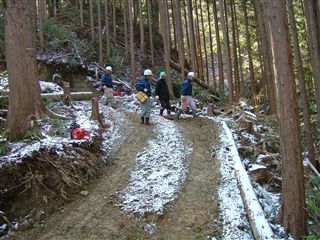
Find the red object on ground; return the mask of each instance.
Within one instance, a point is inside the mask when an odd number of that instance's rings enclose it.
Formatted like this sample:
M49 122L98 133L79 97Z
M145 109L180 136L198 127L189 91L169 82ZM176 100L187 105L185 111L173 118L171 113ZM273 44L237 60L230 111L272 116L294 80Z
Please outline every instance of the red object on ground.
M76 128L74 129L73 129L71 133L72 139L81 140L89 140L90 138L89 130L88 132L87 130L80 128Z
M112 94L115 96L121 96L121 92L118 90L117 90Z

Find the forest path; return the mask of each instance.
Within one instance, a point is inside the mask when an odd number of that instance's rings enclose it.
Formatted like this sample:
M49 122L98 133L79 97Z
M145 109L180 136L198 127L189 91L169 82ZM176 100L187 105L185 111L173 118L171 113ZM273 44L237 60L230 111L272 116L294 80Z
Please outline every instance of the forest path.
M129 114L132 126L127 126L129 132L127 137L117 150L111 153L108 162L108 166L103 170L99 179L87 189L89 193L88 197L80 196L75 200L66 204L60 210L46 219L43 225L34 226L33 228L18 232L9 239L17 239L32 240L36 239L43 240L48 239L52 240L117 239L205 239L209 236L220 238L222 229L213 225L214 221L219 216L218 203L215 191L218 183L219 175L219 162L211 157L210 148L213 144L218 144L218 128L216 123L204 118L182 120L175 124L181 129L187 143L192 146L192 152L190 156L186 178L175 200L165 205L163 213L146 213L142 215L121 211L121 200L118 195L128 184L130 173L135 168L137 154L146 147L146 142L154 136L158 123L151 126L140 125L138 116L134 114ZM157 117L157 122L163 118Z

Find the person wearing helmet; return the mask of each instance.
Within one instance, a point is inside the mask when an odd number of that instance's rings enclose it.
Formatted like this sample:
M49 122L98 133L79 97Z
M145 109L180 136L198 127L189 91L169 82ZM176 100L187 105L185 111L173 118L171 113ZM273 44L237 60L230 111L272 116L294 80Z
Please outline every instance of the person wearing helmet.
M160 72L160 77L157 82L155 90L156 98L158 100L159 100L161 105L160 114L162 116L165 109L166 109L169 116L171 114L170 105L170 100L168 87L166 81L166 73L164 72Z
M146 69L144 72L144 76L139 79L136 84L136 90L139 91L144 92L148 97L148 99L143 102L140 103L141 107L141 122L139 123L143 124L150 125L151 103L150 97L151 95L151 88L150 81L153 77L152 71L150 69Z
M105 73L102 74L101 83L101 84L103 88L106 99L106 104L109 105L113 106L113 86L112 71L112 67L107 65Z
M195 76L195 73L193 72L189 72L186 79L183 83L181 87L181 104L184 112L186 111L188 107L192 107L191 108L194 114L195 110L195 103L192 97L192 80Z

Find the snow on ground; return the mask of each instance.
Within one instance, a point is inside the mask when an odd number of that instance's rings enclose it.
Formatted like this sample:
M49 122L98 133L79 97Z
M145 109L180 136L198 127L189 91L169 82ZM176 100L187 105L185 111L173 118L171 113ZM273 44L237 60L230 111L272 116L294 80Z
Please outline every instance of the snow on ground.
M218 191L219 202L220 204L221 218L223 222L223 240L232 240L237 239L242 240L246 240L255 239L252 235L250 225L246 218L246 214L240 193L237 185L237 181L235 177L234 168L234 163L232 153L229 148L230 143L226 140L225 134L222 129L220 135L221 146L219 150L217 156L221 163L220 168L221 177L220 184Z
M147 142L145 148L136 155L136 165L130 174L128 186L119 193L122 200L121 208L125 211L141 214L142 215L149 212L153 213L162 214L165 205L175 200L186 178L188 169L189 159L192 149L188 146L180 128L174 122L155 116L153 116L153 121L156 125L154 132L154 137Z
M9 143L10 151L7 155L0 157L0 168L7 164L15 164L21 162L22 159L29 156L40 150L54 150L57 154L65 156L76 157L75 152L65 152L64 147L74 143L80 143L87 140L76 140L70 139L69 128L70 124L74 121L82 127L90 132L90 137L92 138L94 133L99 129L98 121L91 120L91 102L86 101L73 102L73 109L75 117L74 120L60 120L65 121L63 131L65 131L65 137L53 135L51 133L53 129L51 124L44 121L43 123L39 122L41 126L41 136L39 140L15 142ZM100 103L100 109L104 114L106 121L112 126L103 133L104 139L102 143L105 149L105 152L110 152L115 146L120 144L124 137L124 132L121 130L123 125L128 123L126 116L122 113ZM107 153L102 156L107 158Z
M43 81L39 81L40 85L40 86L42 93L61 93L63 92L62 88L58 85L54 83L50 82ZM7 72L0 74L0 91L9 91L9 85L8 76Z

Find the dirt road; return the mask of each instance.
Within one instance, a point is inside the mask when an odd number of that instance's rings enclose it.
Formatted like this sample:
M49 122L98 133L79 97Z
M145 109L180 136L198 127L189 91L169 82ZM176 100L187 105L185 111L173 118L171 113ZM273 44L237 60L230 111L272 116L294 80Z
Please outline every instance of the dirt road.
M52 240L125 239L206 239L210 236L219 239L222 231L212 223L218 216L218 204L215 192L219 177L219 163L210 156L210 147L217 144L218 129L214 122L204 119L181 120L177 124L182 130L188 144L192 146L192 152L187 176L182 188L175 201L166 205L165 209L162 214L150 213L142 215L130 214L121 210L119 206L121 202L117 194L127 186L129 173L134 167L137 153L143 149L147 141L153 137L155 125L151 126L140 125L138 116L129 115L132 126L128 126L129 132L127 137L118 149L110 154L107 166L102 170L101 177L94 183L86 189L89 193L86 197L81 195L75 200L66 204L57 212L45 219L43 223L26 230L15 233L10 239L32 240L36 239L43 240L48 239Z

